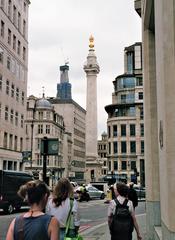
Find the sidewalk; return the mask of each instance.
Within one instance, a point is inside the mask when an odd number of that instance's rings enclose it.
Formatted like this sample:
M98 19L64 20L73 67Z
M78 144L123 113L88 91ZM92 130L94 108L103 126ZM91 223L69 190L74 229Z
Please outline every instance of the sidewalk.
M106 222L87 230L80 234L83 236L84 240L110 240L110 235L108 227L107 222ZM140 214L142 215L137 215L136 217L139 225L142 238L142 240L146 240L146 214ZM134 229L133 235L133 239L131 240L137 240L137 238L135 230Z

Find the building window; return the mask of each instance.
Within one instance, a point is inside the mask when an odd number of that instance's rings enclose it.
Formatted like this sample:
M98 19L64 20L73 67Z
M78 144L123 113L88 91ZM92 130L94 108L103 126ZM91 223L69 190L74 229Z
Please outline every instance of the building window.
M50 125L46 125L46 134L50 134Z
M13 7L13 22L16 26L16 16L17 12L15 4Z
M11 149L12 151L13 147L13 136L14 135L10 134L9 139L9 149Z
M110 155L111 153L111 143L109 141L108 146L108 151Z
M23 147L23 138L20 138L20 150L22 153Z
M6 0L1 0L1 7L4 11L4 5L5 7L4 1Z
M13 50L17 51L16 50L16 37L17 36L13 35Z
M38 134L42 134L43 132L43 126L44 125L40 124L38 126Z
M143 92L139 92L138 95L139 100L143 100Z
M3 64L3 54L4 52L2 48L0 46L0 63Z
M13 83L11 86L11 96L13 99L14 95L15 87Z
M14 150L17 151L18 141L17 135L16 137L15 135L14 144Z
M6 94L9 95L9 81L7 79L6 84Z
M108 126L108 138L112 137L111 136L110 126Z
M25 127L24 126L24 117L25 116L21 115L21 128Z
M0 90L2 90L2 86L3 82L2 75L0 73Z
M5 120L8 121L8 116L9 112L8 114L9 109L8 106L5 106Z
M125 161L121 161L121 169L123 170L127 170L127 162Z
M15 112L15 125L18 126L18 112Z
M21 15L19 11L18 14L18 25L17 25L19 32L21 29Z
M134 170L136 167L136 161L131 161L131 170Z
M113 137L117 137L117 125L113 125Z
M46 119L49 120L50 120L50 112L48 110L46 113Z
M24 4L24 12L26 12L27 7L25 1Z
M5 32L4 28L5 30L5 25L3 21L1 19L1 37L4 38L4 30Z
M140 136L143 137L144 135L144 124L140 124Z
M114 161L114 170L118 170L118 161Z
M142 77L137 77L136 80L136 85L139 86L143 86L143 81Z
M127 151L127 146L125 141L122 141L121 144L121 153L126 153Z
M23 106L24 104L24 95L25 95L23 91L22 93L21 99L22 101Z
M12 8L11 10L12 6L12 1L10 0L8 0L8 17L11 18L11 14Z
M19 88L16 88L16 101L19 101Z
M8 29L8 44L11 45L11 31L12 30Z
M140 119L143 120L144 118L144 114L143 107L140 107Z
M4 132L3 146L5 148L7 148L7 139L8 135L7 132Z
M21 45L20 41L18 40L17 50L17 54L20 55Z
M130 152L132 153L136 153L136 142L135 141L131 141L130 144Z
M118 152L118 143L117 142L113 142L113 150L114 154L117 154Z
M11 65L11 59L9 55L7 58L7 67L10 71Z
M141 141L141 154L144 154L144 141Z
M135 124L130 124L130 136L135 136Z
M23 20L23 35L25 38L26 34L26 22L27 21Z
M15 110L11 109L10 116L10 121L13 125L14 115L14 111Z
M27 48L23 47L23 58L24 62L26 58L26 49Z
M41 111L42 112L38 112L38 116L39 120L43 120L43 112Z
M121 136L126 136L126 125L122 124L121 127Z

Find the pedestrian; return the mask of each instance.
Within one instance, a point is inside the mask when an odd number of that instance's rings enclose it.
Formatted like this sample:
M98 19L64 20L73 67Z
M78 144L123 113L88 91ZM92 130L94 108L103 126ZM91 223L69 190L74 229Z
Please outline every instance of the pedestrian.
M61 178L58 182L54 189L52 197L49 200L46 208L46 212L51 215L55 216L58 220L60 224L60 240L64 240L65 232L66 228L66 224L70 211L71 210L71 215L72 213L73 215L72 232L69 234L76 236L78 233L79 228L80 224L78 208L78 204L76 199L73 199L73 188L70 182L67 178ZM72 210L71 208L71 204L72 206Z
M132 201L134 209L136 209L134 208L138 206L138 197L135 189L134 188L134 184L135 183L131 182L129 184L128 199Z
M19 196L23 198L26 202L27 201L30 207L29 211L17 217L12 221L10 225L7 233L6 240L36 240L40 239L45 240L60 240L58 235L59 231L59 224L56 218L51 216L44 213L43 212L46 206L50 192L46 184L38 180L34 180L36 181L31 181L26 183L26 184L21 186L18 192Z
M132 236L133 228L135 228L137 235L137 239L140 240L142 239L140 233L138 224L136 220L135 213L133 205L131 201L127 199L128 192L128 188L124 183L118 182L120 183L114 184L114 191L117 199L111 200L110 204L108 208L108 223L111 235L111 240L132 240Z

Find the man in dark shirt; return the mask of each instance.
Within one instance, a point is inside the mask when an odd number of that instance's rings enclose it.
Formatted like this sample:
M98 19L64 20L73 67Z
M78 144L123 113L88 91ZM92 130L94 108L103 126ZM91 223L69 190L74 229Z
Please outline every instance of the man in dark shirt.
M128 199L132 201L133 203L134 209L136 209L134 208L138 206L138 197L136 191L133 187L134 187L134 183L132 181L129 185L128 195Z

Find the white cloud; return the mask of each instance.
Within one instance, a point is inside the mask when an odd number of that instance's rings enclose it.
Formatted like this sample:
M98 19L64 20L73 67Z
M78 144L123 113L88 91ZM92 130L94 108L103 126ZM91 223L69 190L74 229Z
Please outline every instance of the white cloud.
M136 42L141 40L141 21L134 9L134 0L124 0L120 1L112 0L108 1L104 0L91 0L87 1L79 0L51 0L49 3L48 0L32 0L29 11L29 68L28 95L33 94L37 96L41 95L42 90L42 86L45 86L45 91L47 96L56 96L56 87L59 80L59 66L62 65L68 56L70 64L69 78L72 85L72 95L74 100L83 107L85 108L86 104L86 76L83 70L83 65L88 54L88 40L91 33L95 38L95 49L97 57L101 70L97 80L98 82L98 129L99 137L106 128L107 115L103 107L112 103L112 98L113 86L112 82L116 76L122 74L124 70L124 66L123 53L124 47L131 45Z

